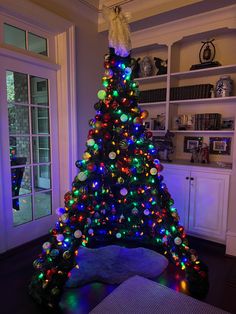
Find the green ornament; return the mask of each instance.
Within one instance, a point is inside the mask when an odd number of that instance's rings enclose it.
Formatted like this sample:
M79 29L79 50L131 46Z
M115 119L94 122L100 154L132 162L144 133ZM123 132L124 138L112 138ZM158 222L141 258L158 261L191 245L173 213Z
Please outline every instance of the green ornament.
M104 100L106 96L106 91L104 90L99 90L97 94L97 95L100 100Z

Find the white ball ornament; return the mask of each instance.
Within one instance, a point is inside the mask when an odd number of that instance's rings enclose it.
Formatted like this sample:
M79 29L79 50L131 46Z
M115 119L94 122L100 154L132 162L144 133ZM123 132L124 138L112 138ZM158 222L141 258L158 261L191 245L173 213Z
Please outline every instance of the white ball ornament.
M51 243L49 242L45 242L44 244L43 242L42 248L45 250L49 250L51 247Z
M122 235L120 234L122 233L117 233L116 236L116 238L120 239Z
M123 196L127 195L128 191L126 188L123 188L120 190L120 194Z
M125 69L125 73L126 75L130 75L132 71L133 70L129 67L126 67Z
M122 122L126 122L128 120L128 116L126 114L122 114L120 117L120 119Z
M78 180L81 181L85 181L87 178L87 174L84 172L80 172L77 177L78 177Z
M150 171L151 176L152 175L156 175L157 173L157 169L155 168L151 168Z
M150 213L151 212L147 209L144 210L144 215L148 216Z
M138 213L139 212L137 207L134 207L132 210L132 214L137 215Z
M110 152L109 154L109 158L112 160L116 158L116 153L114 152Z
M58 234L56 237L56 238L58 242L62 242L64 239L64 238L63 234Z
M87 145L91 147L94 146L95 142L95 140L93 139L88 139L87 141Z
M91 235L95 232L94 231L91 227L88 231L88 234Z
M176 245L180 245L182 243L182 239L180 237L176 237L174 240L174 242Z
M80 231L79 229L74 232L74 237L77 238L81 238L82 236L82 234L81 229Z
M65 223L69 220L69 217L67 213L66 213L61 216L61 220L64 224Z

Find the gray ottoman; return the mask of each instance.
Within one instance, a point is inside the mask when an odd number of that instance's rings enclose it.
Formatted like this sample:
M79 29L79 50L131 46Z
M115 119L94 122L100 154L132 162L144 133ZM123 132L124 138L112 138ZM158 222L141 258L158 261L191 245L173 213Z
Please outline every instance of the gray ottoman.
M178 314L222 314L229 313L220 309L173 290L148 279L139 276L135 276L125 281L92 310L89 314L155 314L160 313L171 314L169 313Z

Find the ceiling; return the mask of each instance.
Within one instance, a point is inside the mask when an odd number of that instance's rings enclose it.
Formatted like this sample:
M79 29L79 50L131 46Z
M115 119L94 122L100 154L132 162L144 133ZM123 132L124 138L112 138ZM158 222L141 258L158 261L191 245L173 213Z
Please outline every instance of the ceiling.
M101 32L107 30L107 25L104 20L102 14L102 6L105 5L109 7L113 7L117 5L121 6L122 10L128 19L132 31L133 31L169 22L178 19L215 9L236 3L236 0L65 0L28 0L58 14L71 21L76 21L81 13L84 17L98 24L98 31Z

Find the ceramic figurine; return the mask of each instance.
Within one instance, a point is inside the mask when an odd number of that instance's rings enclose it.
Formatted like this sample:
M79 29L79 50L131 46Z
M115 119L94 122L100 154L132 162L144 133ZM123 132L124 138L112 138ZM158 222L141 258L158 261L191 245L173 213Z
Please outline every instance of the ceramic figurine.
M142 78L143 77L147 77L152 75L152 72L153 68L151 59L149 57L145 56L141 61L140 65L141 71Z
M227 97L232 96L233 88L233 80L229 77L231 76L223 76L217 81L216 86L216 97Z
M156 75L160 75L167 74L167 58L166 60L162 60L162 59L154 57L155 65L157 69L157 71Z

